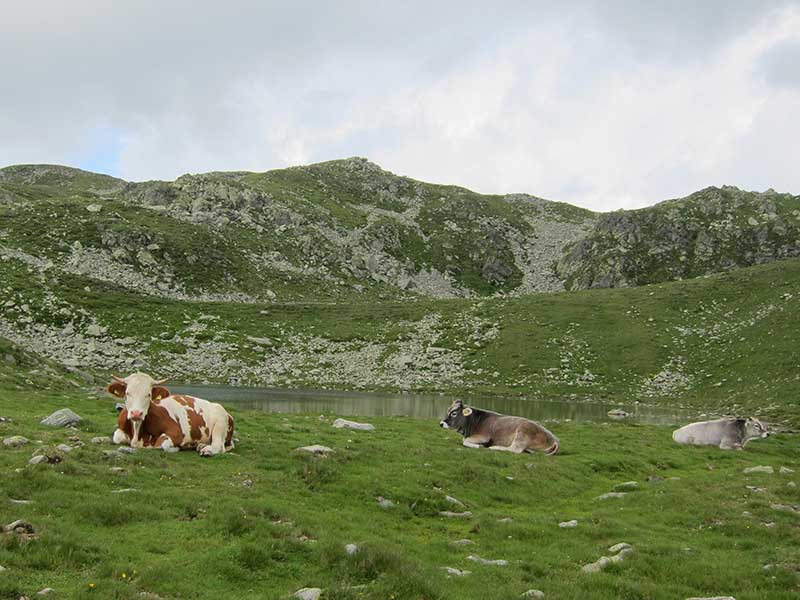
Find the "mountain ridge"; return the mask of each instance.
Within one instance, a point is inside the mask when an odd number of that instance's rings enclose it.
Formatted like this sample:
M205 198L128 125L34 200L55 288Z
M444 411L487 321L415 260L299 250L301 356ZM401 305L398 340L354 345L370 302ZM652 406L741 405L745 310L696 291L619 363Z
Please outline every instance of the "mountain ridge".
M666 200L650 207L601 213L527 194L484 195L459 186L432 184L392 174L364 158L357 157L260 172L237 171L182 175L173 181L132 182L59 165L16 165L0 169L0 202L9 223L0 242L4 252L23 252L29 261L52 261L57 269L82 273L131 288L143 288L149 278L151 293L180 298L259 300L340 300L344 298L388 298L501 296L602 287L624 287L688 278L800 255L800 197L773 192L749 192L730 186L704 188L684 198ZM29 223L52 220L61 217L48 244Z

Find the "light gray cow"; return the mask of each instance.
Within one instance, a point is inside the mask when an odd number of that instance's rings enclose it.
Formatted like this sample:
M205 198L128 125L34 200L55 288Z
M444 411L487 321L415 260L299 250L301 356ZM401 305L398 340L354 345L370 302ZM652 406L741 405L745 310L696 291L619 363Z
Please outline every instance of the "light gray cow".
M753 439L766 438L769 434L767 426L755 418L723 418L715 420L693 423L685 426L673 432L673 439L676 443L698 445L714 445L724 450L737 449L741 450L747 442Z

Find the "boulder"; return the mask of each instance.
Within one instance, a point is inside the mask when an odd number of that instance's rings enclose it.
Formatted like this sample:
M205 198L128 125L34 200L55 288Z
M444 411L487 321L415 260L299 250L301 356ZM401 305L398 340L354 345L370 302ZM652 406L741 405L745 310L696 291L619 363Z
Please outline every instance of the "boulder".
M333 452L334 450L326 446L316 444L313 445L296 448L296 452L303 452L312 454L317 455L325 456L329 453Z
M744 469L743 472L745 474L760 473L773 474L774 470L772 466L756 466L754 467L749 467Z
M3 444L8 447L18 448L29 443L29 440L23 436L16 435L4 439Z
M74 412L68 408L64 408L56 411L41 421L40 424L58 427L64 427L77 424L82 421L82 418Z
M364 423L360 423L339 418L334 421L333 426L335 428L346 428L367 431L372 431L376 428L372 424Z

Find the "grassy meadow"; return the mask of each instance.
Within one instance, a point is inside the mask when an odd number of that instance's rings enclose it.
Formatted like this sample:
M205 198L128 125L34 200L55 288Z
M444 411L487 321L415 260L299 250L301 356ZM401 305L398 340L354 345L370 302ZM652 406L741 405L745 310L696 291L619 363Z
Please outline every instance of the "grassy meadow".
M539 589L550 599L667 599L730 594L740 600L797 598L800 593L800 516L790 507L800 505L800 491L790 483L800 479L800 440L788 432L750 443L743 453L679 446L670 440L671 428L630 424L555 423L550 426L562 440L562 455L518 455L462 448L458 434L440 429L435 421L371 417L376 432L333 429L334 415L284 415L233 410L240 442L232 453L205 460L192 451L173 454L147 450L112 458L103 455L114 447L89 443L92 436L109 435L115 424L114 398L105 394L36 389L1 392L0 415L14 420L0 425L0 438L22 434L32 441L19 449L0 447L0 522L24 519L34 525L38 538L22 544L13 534L0 537L0 598L32 597L39 589L52 586L54 598L137 598L190 599L286 598L302 587L322 587L324 600L367 598L384 599L517 598L528 589ZM86 443L55 464L27 465L33 451L78 439ZM633 545L633 553L598 574L580 571L620 541ZM76 430L47 428L38 423L43 416L68 406L85 418ZM293 449L318 442L335 450L326 458L301 455ZM621 498L596 499L626 481L638 481L638 488ZM745 467L772 465L774 474L743 474ZM482 565L466 557L508 560L507 566ZM471 511L469 519L438 516L442 510ZM470 575L451 578L441 567L472 571ZM576 528L559 528L558 522L577 519ZM463 509L446 501L447 494L465 503ZM376 498L390 499L394 506L382 509ZM350 542L359 546L354 556L344 550ZM452 545L465 538L474 545ZM783 465L795 473L779 473Z

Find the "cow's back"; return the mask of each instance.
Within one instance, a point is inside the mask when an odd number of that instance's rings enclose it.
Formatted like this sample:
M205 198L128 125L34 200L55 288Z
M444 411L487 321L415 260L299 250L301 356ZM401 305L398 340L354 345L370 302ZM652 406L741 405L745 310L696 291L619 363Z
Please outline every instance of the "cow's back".
M732 433L728 431L733 425L733 421L729 419L718 419L720 420L706 421L689 424L673 432L673 440L679 443L701 445L719 445L727 434Z

